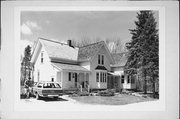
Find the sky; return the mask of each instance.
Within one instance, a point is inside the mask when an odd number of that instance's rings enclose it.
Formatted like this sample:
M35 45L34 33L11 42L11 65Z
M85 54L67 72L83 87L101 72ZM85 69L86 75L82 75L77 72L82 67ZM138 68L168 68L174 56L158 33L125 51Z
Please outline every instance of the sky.
M136 17L138 11L24 11L22 12L21 13L21 39L25 45L29 43L32 45L33 41L37 41L38 37L55 40L62 42L66 42L69 39L73 39L77 40L77 41L83 37L86 37L90 39L94 39L99 38L103 40L107 38L117 38L125 42L129 41L131 39L131 35L129 31L129 29L134 29L135 27L134 21L138 20L137 19ZM154 11L154 15L157 20L158 20L158 13Z

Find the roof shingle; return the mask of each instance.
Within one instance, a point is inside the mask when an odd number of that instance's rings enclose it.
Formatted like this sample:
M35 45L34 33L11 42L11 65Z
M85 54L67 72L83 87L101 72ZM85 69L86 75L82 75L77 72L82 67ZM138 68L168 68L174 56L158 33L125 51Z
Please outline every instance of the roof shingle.
M69 45L62 43L54 41L46 40L48 39L42 39L42 37L39 41L42 43L50 58L54 58L65 59L75 61L77 61L78 57L78 50L80 50L76 47L70 47Z
M97 53L102 46L103 46L104 42L105 41L102 41L95 43L82 47L79 48L78 59L78 61L88 61L92 59L92 58L96 53L96 51Z

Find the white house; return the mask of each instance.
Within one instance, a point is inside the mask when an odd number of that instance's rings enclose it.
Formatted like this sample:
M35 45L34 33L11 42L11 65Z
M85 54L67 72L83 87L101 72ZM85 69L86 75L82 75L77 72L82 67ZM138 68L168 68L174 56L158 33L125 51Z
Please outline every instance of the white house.
M132 86L128 87L129 83L126 87L125 84L127 83L121 84L121 82L123 82L119 80L123 78L118 78L116 76L122 77L122 74L119 67L114 67L116 66L112 56L109 51L104 41L99 42L82 47L76 47L72 46L71 41L72 40L68 40L68 43L66 44L42 38L39 38L32 55L31 63L32 62L34 66L33 74L33 78L34 82L43 81L55 81L60 83L63 90L77 89L77 88L81 87L81 89L107 89L108 87L108 83L111 80L110 75L117 78L118 85L119 88L122 88L122 84L124 88L131 88Z
M128 52L124 52L122 53L118 53L112 54L112 56L114 60L115 63L111 65L111 71L113 72L114 80L118 80L120 81L118 86L122 88L120 89L135 89L136 87L136 77L131 77L124 72L124 69L128 59Z

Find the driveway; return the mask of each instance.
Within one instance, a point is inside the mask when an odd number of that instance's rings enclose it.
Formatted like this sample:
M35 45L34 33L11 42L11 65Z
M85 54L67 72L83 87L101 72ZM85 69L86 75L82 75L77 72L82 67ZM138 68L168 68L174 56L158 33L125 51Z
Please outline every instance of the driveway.
M26 102L29 103L27 102L32 103L30 102L37 103L41 103L48 102L61 103L66 103L64 102L72 103L76 102L76 101L68 97L68 95L62 95L64 96L59 96L59 98L58 99L48 98L44 98L40 100L36 100L38 99L32 97L29 99L22 99L23 102Z

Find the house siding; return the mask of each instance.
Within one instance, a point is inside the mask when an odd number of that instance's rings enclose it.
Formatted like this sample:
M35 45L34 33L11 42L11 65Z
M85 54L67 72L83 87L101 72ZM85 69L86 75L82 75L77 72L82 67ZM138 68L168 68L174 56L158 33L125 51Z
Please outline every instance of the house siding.
M120 77L120 88L127 89L135 89L136 87L136 79L134 84L130 83L132 82L128 83L128 75L124 73L124 67L119 67L121 66L117 67L112 67L112 71L116 74L118 74ZM124 83L121 83L121 76L124 75Z
M51 78L54 78L54 81L57 81L56 75L57 77L57 72L58 70L54 67L52 65L49 58L47 53L43 47L41 48L39 53L40 53L37 58L36 63L34 65L34 82L43 81L51 81ZM43 63L41 63L41 52L43 52ZM38 78L38 71L39 73L39 81Z
M106 68L109 72L111 68L110 69L110 64L109 60L108 56L109 57L104 46L100 49L100 50L95 56L91 62L90 61L90 66L91 74L89 78L90 78L90 88L93 89L106 89L107 87L107 82L96 82L96 72L97 70L94 69L99 65L98 62L98 55L101 54L99 55L104 55L104 65L102 66L106 67ZM106 70L105 72L107 72Z

